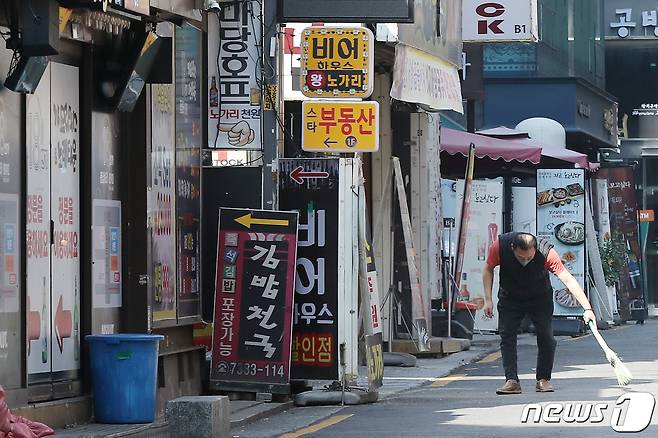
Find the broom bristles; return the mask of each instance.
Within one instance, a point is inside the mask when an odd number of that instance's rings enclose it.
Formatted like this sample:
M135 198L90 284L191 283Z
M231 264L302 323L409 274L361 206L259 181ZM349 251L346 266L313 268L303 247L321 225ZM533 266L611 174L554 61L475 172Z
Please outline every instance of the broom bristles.
M625 364L621 360L616 353L610 350L608 360L613 368L619 385L625 386L629 384L632 380L632 374Z

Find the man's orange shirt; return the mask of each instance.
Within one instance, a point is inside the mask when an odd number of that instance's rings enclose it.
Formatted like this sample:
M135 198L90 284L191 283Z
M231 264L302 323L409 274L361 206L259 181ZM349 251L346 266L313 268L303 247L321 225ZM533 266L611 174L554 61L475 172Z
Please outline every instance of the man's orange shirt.
M565 268L559 256L555 250L551 248L546 258L544 266L548 271L556 275L561 274L565 269ZM490 246L486 262L487 266L492 269L499 265L500 265L500 248L499 241L497 240Z

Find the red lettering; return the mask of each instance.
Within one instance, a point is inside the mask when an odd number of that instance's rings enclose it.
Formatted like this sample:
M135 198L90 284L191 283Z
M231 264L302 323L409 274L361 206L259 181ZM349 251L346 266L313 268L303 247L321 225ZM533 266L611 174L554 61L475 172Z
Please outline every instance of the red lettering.
M481 16L489 18L501 16L505 11L504 6L498 3L490 2L488 3L484 3L480 5L476 8L476 13Z

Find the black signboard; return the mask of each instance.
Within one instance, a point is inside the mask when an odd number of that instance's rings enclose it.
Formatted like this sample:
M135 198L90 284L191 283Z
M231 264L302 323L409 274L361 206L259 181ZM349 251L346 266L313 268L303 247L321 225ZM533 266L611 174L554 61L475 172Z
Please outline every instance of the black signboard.
M214 388L226 390L238 390L250 385L269 384L267 392L287 393L290 376L290 350L294 277L297 242L297 213L220 208L216 266L215 303L211 380Z
M201 126L202 122L201 95L202 62L201 55L201 32L190 24L185 24L175 30L175 61L176 81L175 85L176 109L176 196L178 276L178 318L196 317L200 315L200 214Z
M339 159L281 159L280 164L280 188L279 203L282 210L299 210L300 218L296 271L297 275L295 291L291 367L292 379L338 379L339 373L338 332L338 275Z
M395 22L412 23L414 19L413 8L413 0L342 0L320 1L311 2L307 0L279 0L279 22L319 22L334 23L357 22L361 23L368 22L374 22L391 23Z

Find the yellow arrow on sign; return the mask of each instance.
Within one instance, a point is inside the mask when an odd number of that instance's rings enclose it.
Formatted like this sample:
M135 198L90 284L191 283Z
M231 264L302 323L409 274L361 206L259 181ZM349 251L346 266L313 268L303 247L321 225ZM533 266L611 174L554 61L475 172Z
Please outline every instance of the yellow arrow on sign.
M244 226L248 229L250 229L252 224L255 225L286 226L290 225L288 220L264 219L256 218L252 218L251 214L247 214L245 215L234 219L236 222Z

